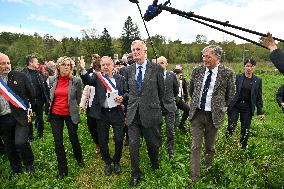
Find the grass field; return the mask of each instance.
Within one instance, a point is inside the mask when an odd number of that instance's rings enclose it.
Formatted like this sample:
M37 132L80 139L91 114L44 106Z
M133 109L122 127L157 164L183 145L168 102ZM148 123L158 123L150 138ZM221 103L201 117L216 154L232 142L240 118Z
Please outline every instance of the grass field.
M216 146L216 154L213 167L207 171L202 167L201 173L202 179L196 184L194 188L221 188L225 189L248 188L284 188L284 127L283 125L284 115L276 103L275 98L275 93L277 89L284 81L283 75L278 73L271 64L263 64L258 66L255 73L263 79L263 92L265 119L264 121L259 121L256 115L253 119L251 127L251 136L249 140L248 148L245 152L241 150L238 144L240 130L239 125L232 140L226 140L224 136L226 121L223 126L219 131ZM44 139L41 141L36 140L32 144L35 160L34 164L35 168L35 173L32 177L25 173L17 176L11 180L8 180L10 172L9 162L5 156L0 156L0 188L6 189L11 188L101 188L105 189L109 188L116 189L129 188L128 184L130 177L130 161L128 148L124 148L121 163L123 170L122 174L117 176L113 174L108 177L104 176L103 169L104 165L100 157L95 154L95 145L92 141L86 125L85 115L81 115L82 120L78 131L86 165L86 168L79 168L73 155L71 145L68 139L66 129L64 142L67 155L69 170L69 176L60 181L55 179L57 172L57 165L50 125L46 122ZM190 182L189 159L191 151L191 133L182 133L176 128L175 143L175 158L169 161L168 159L165 142L161 149L161 168L155 172L151 170L146 148L143 141L140 153L140 166L143 173L142 179L137 188L149 189L168 188L183 188ZM185 73L188 79L193 65L184 65L185 69ZM237 72L242 71L242 66L235 64L227 65L232 68ZM113 153L113 140L110 136L111 153ZM191 124L187 121L187 128Z

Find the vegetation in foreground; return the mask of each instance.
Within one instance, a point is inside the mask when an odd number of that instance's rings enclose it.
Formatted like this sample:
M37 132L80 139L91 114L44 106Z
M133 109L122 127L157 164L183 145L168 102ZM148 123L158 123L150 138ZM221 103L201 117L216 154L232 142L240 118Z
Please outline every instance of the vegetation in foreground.
M283 82L283 76L274 70L274 66L258 64L256 74L260 76L263 80L263 90L265 118L263 122L254 117L251 127L251 136L249 140L248 149L243 152L238 144L240 133L239 126L231 140L226 140L224 135L226 125L220 129L216 146L216 154L213 167L209 171L202 168L201 173L202 179L195 186L195 188L221 188L225 189L248 188L284 188L284 129L283 124L284 116L281 110L275 102L275 93L277 89ZM60 181L55 179L57 172L57 165L50 125L46 122L45 129L45 135L42 141L37 140L32 143L35 159L35 173L32 177L25 173L15 177L11 180L8 180L10 172L9 162L5 156L0 156L0 188L6 189L13 188L102 188L122 189L128 187L128 182L130 178L130 161L128 148L124 148L121 162L123 170L122 174L106 177L103 172L103 163L100 157L95 154L95 145L91 138L86 125L86 118L82 114L82 120L78 131L86 164L86 168L79 168L73 155L71 145L67 137L67 132L65 132L65 148L67 152L67 156L69 168L69 176ZM149 189L158 188L183 188L190 182L189 159L191 151L191 137L190 132L182 133L176 128L176 135L175 158L169 162L165 144L161 149L161 168L155 172L151 170L146 148L143 141L140 152L141 169L143 173L142 179L137 188ZM185 66L186 74L188 79L191 68ZM241 71L241 65L232 67L237 71ZM113 146L112 137L110 137L111 152L113 152ZM189 121L186 127L190 127Z

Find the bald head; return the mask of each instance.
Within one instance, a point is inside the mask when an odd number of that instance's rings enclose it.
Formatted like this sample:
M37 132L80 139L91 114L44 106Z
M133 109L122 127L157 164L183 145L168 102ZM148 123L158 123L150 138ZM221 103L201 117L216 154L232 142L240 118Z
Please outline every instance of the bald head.
M0 52L0 75L4 74L8 74L11 70L11 66L9 57L6 55Z
M167 60L164 56L162 56L157 59L157 63L161 65L164 70L166 70L168 65Z

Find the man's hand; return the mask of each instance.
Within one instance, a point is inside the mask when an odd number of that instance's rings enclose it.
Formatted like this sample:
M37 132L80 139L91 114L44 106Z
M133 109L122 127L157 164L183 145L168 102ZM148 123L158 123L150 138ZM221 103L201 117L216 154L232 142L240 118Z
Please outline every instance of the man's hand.
M263 113L262 115L260 115L258 116L261 121L265 119L263 118L265 117Z
M281 105L282 108L284 108L284 102L282 102Z
M82 71L83 70L85 69L85 62L83 56L79 57L78 56L79 66Z
M85 109L82 107L79 108L80 110L79 109L80 113L83 113Z
M275 42L273 38L271 33L268 32L267 35L267 37L262 36L260 39L260 43L267 47L270 51L271 52L276 49L277 49L276 43Z
M123 96L116 96L114 100L119 103L122 103L123 101Z

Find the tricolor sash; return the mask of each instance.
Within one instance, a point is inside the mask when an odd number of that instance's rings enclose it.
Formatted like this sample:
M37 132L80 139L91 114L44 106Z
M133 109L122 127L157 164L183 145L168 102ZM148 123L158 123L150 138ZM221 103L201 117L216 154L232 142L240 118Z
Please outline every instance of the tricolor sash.
M2 79L0 79L0 92L5 99L7 100L16 107L19 108L21 108L26 111L28 110L28 108L22 99L12 91Z
M109 78L109 77L105 75L106 74L100 72L96 72L96 73L98 77L102 83L106 88L109 93L111 93L117 91L118 91L114 83L112 83L112 82Z

